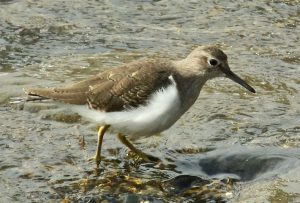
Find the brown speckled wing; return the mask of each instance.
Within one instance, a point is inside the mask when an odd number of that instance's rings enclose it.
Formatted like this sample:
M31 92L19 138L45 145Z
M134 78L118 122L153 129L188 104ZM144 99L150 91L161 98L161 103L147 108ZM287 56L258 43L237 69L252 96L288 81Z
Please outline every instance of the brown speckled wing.
M88 104L90 108L108 112L119 111L132 107L136 107L143 104L146 104L151 94L163 87L165 87L171 83L169 79L172 70L172 66L168 60L149 60L145 61L139 61L121 66L101 73L88 79L64 87L54 88L29 88L24 90L28 95L28 101L50 99L70 104Z
M144 105L152 94L161 88L168 86L172 82L168 79L171 74L170 69L170 64L163 61L158 61L150 60L148 61L138 62L132 63L104 73L99 75L106 75L106 81L90 86L89 92L87 93L87 97L90 108L91 108L108 112L121 111L128 108L137 107L140 105Z

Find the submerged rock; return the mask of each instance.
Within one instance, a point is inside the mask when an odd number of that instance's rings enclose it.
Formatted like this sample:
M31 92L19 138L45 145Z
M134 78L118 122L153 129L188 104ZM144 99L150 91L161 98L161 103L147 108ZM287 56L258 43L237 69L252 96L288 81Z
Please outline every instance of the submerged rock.
M41 116L41 119L47 120L51 120L59 122L71 123L75 123L80 121L81 120L81 116L77 113L73 112L68 109L54 109L49 110L44 110L40 112Z

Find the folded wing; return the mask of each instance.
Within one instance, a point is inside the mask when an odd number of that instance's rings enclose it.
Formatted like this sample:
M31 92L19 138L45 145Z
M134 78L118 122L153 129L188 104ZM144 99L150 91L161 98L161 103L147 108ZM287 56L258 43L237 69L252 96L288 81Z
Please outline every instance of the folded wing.
M50 99L70 104L88 104L90 108L108 112L117 111L121 111L125 109L137 107L140 105L144 105L152 94L162 88L166 87L171 84L169 77L171 74L171 66L169 61L161 60L150 60L146 61L140 61L129 64L103 72L86 80L60 88L29 88L24 90L28 95L27 101Z

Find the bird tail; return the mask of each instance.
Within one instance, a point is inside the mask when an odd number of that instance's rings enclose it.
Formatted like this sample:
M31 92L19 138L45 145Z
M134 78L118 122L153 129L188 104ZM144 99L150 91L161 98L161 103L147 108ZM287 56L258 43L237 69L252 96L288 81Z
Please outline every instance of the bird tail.
M24 88L24 91L27 95L26 101L36 101L55 100L61 102L72 104L86 104L86 100L85 91L75 90L77 89L71 88L73 89L63 88Z
M40 100L38 101L45 100L49 100L50 98L49 99L49 94L50 90L41 88L25 88L23 89L24 91L27 95L26 101L35 101Z

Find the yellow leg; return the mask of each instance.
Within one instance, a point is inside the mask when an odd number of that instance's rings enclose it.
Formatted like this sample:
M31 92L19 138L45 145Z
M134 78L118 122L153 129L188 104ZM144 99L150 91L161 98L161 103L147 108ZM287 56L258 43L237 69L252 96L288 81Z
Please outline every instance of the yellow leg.
M148 155L144 153L140 150L136 148L133 144L126 139L125 135L124 135L120 133L118 135L118 139L132 151L135 153L141 158L145 161L148 162L158 162L159 160L159 159L153 156L149 155Z
M97 168L98 168L101 161L101 149L104 135L106 131L110 126L111 125L106 125L99 127L98 134L98 138L97 149L95 158L96 160L96 164Z

